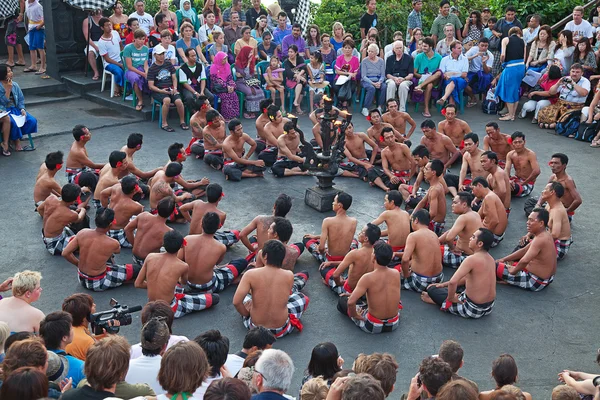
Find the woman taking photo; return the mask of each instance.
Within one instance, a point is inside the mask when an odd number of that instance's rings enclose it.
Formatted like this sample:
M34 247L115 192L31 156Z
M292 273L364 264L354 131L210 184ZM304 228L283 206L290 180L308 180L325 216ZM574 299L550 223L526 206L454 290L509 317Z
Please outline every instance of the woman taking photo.
M553 61L556 45L556 44L552 39L551 27L547 25L541 26L537 37L532 43L526 66L527 69L531 69L537 72L541 72L545 71L548 65L548 61Z
M301 102L304 90L307 83L307 76L306 65L303 57L298 54L298 47L293 44L288 47L288 58L284 63L284 74L286 87L289 89L293 89L295 94L293 104L296 113L300 115L304 114L301 108Z
M495 93L501 100L505 102L508 110L507 114L499 118L502 121L514 121L519 99L519 93L520 85L525 74L525 65L524 61L526 49L525 43L522 39L522 33L521 29L517 27L512 27L508 33L508 37L502 39L501 48L502 71L500 77L493 80L492 85L498 82Z
M463 43L470 43L471 45L478 42L481 37L483 37L483 31L484 27L482 22L481 13L475 10L476 11L472 11L467 19L462 32L462 37L464 38Z
M260 112L259 103L266 98L265 96L258 78L256 74L255 64L254 49L249 46L244 46L240 51L236 57L235 67L236 75L236 90L237 90L245 94L245 103L246 113L244 113L244 118L250 119L255 117L254 113Z
M221 113L224 119L228 121L239 115L239 100L237 94L235 93L236 83L233 79L230 66L227 60L227 54L223 52L218 52L215 56L210 71L211 91L221 99Z

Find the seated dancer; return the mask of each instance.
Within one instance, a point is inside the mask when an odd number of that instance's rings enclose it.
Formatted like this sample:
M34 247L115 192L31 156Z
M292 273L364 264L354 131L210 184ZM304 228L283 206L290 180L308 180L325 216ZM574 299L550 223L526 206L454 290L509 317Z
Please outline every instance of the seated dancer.
M369 223L360 231L358 236L359 248L352 250L344 257L342 261L327 261L321 264L319 268L321 275L325 284L330 287L333 291L339 295L343 293L352 293L356 286L358 281L365 273L373 271L373 265L372 261L373 247L379 239L381 235L381 229L376 225Z
M91 140L92 135L88 128L83 125L76 125L72 132L75 140L71 146L70 150L67 157L65 171L68 183L75 183L76 176L77 176L83 172L92 172L97 176L105 164L101 163L95 163L90 160L87 153L86 144Z
M187 276L187 284L192 292L206 292L217 293L223 291L227 286L231 285L236 278L242 274L248 265L248 262L243 258L233 260L222 266L217 265L222 262L227 249L226 246L214 239L214 235L220 225L220 218L218 214L214 212L206 212L202 218L202 223L203 233L185 236L186 245L179 250L178 258L185 262L189 265L189 270Z
M241 121L237 119L234 119L229 122L228 127L230 134L224 141L222 146L224 157L224 166L223 170L226 180L239 181L243 178L263 177L263 172L266 170L264 161L260 160L251 160L249 159L255 152L257 144L248 134L244 133ZM251 145L249 150L245 155L244 144Z
M204 196L205 190L201 187L208 185L210 182L208 178L204 177L200 180L186 180L180 174L171 185L175 192L182 191L186 191L191 193L196 197ZM170 145L167 150L169 158L169 162L165 166L165 170L170 162L177 162L183 164L188 159L182 143L177 143L177 142Z
M288 244L293 232L293 227L291 223L288 219L281 217L275 217L267 232L268 233L267 240L277 240L283 243L286 247L286 255L281 268L293 271L297 260L303 252L305 248L303 243L299 242L290 245ZM265 266L265 261L262 255L262 251L259 250L256 257L256 262L254 266L258 268Z
M371 125L367 131L367 135L378 145L377 148L372 150L377 152L376 158L376 162L378 165L381 161L381 151L387 146L380 139L383 135L384 128L391 128L394 135L398 142L403 143L405 142L406 138L399 133L391 124L383 122L382 117L381 111L377 108L372 108L369 112L367 119Z
M120 245L118 241L108 236L107 234L111 226L115 221L115 213L112 209L100 207L96 212L95 221L96 229L82 229L69 242L62 252L63 257L78 268L78 281L85 289L96 291L102 291L120 286L124 283L134 281L140 270L140 266L131 264L117 265L114 260L114 254L120 252ZM79 259L73 254L79 251Z
M179 282L186 282L188 278L189 268L188 264L180 260L177 256L178 251L186 245L185 240L179 232L172 230L164 233L162 241L166 253L154 254L149 254L135 282L135 287L147 289L149 302L161 300L170 304L176 319L192 312L206 309L219 304L219 294L205 293L185 294Z
M218 111L211 109L206 114L206 125L203 129L204 147L204 162L214 169L217 170L221 170L223 166L223 159L222 144L226 136L225 127L225 121Z
M368 180L372 186L376 186L387 192L390 190L397 190L400 184L404 184L410 181L416 171L416 167L410 151L409 147L402 143L398 143L391 127L383 128L379 142L386 146L381 152L382 168L375 166L368 170Z
M532 291L541 291L553 282L556 271L557 264L556 249L553 237L547 229L549 219L549 215L548 211L542 208L535 208L528 217L527 222L527 229L528 233L532 234L533 238L527 246L497 260L496 273L497 281Z
M442 311L448 312L466 318L480 318L491 313L495 303L496 293L496 283L494 278L495 270L495 262L492 256L488 252L493 241L493 233L486 228L478 228L470 237L468 246L471 254L462 261L458 269L449 281L432 285L428 287L426 292L422 293L421 297L423 301L440 306ZM458 286L464 286L464 290L457 291Z
M143 212L125 226L124 231L128 242L133 246L132 251L132 257L135 263L142 266L148 254L158 252L162 245L163 235L172 229L165 224L175 209L175 199L172 197L164 197L157 203L157 216L148 212Z
M226 218L226 213L218 209L219 202L225 197L221 185L215 183L211 183L206 188L206 192L207 202L198 199L183 205L179 208L183 217L190 222L189 235L198 234L203 233L202 226L202 219L205 213L210 212L215 212L220 216L221 222L219 228L224 225ZM214 235L215 239L228 247L238 242L240 233L236 230L227 231L217 231ZM190 217L190 211L192 215Z
M429 229L430 219L429 212L423 209L414 211L411 217L411 225L413 232L408 235L404 252L402 258L401 268L402 276L401 284L404 289L415 291L420 293L426 290L429 285L442 282L444 277L441 260L442 256L439 250L439 238Z
M354 236L356 230L357 222L356 218L351 217L347 215L347 211L350 207L352 203L352 196L344 192L339 192L335 197L333 203L333 211L337 214L333 217L327 217L322 221L321 235L314 235L308 234L304 235L303 242L306 248L320 264L326 261L342 261L349 251L358 247L358 243Z
M444 165L444 169L449 168L458 158L462 154L456 148L449 137L440 133L435 130L435 124L431 119L426 119L421 124L421 129L424 135L421 139L420 144L424 145L428 149L431 159L439 159Z
M260 151L257 158L264 161L267 166L272 166L277 161L278 151L278 138L284 134L284 125L291 121L288 119L283 117L281 110L273 104L267 107L267 114L269 121L264 127L263 132L263 138L265 146L264 150Z
M386 101L387 107L387 112L382 115L383 122L389 124L404 137L408 140L412 135L416 127L416 122L412 118L409 113L405 112L399 111L398 102L395 98L391 98ZM410 132L406 133L406 122L411 126L409 131Z
M385 194L384 201L384 206L385 210L372 223L375 225L380 225L385 222L388 229L381 232L381 237L388 237L388 242L392 247L394 254L392 265L398 264L404 250L407 236L410 232L410 215L405 211L401 209L402 203L402 195L397 190L391 190Z
M440 178L443 173L443 164L440 160L434 159L427 164L423 170L423 177L429 182L430 186L425 195L414 208L413 213L424 208L428 209L428 215L430 220L429 227L438 237L442 234L445 226L445 219L447 210L445 196L445 188Z
M313 147L322 148L323 146L321 132L321 124L322 118L325 112L325 99L323 94L316 94L314 102L319 106L309 114L309 118L313 124L312 132L314 139L310 140ZM333 113L337 113L337 116L341 118L345 118L350 114L345 110L341 110L333 105L331 105L332 111Z
M285 245L278 240L267 240L262 249L262 256L267 264L263 267L249 270L243 275L233 298L233 305L243 318L244 325L249 329L259 326L267 327L278 339L290 333L295 329L302 332L301 316L308 306L309 298L299 291L305 286L308 279L308 272L302 272L294 274L290 271L282 268L286 253Z
M47 197L45 201L39 205L38 212L43 218L42 238L48 252L53 255L60 255L70 239L75 235L69 225L73 223L79 223L83 221L86 215L86 208L89 198L77 206L76 211L71 210L71 206L76 203L81 193L80 187L75 184L67 183L61 189L61 199L53 194Z
M204 145L203 130L207 123L206 116L208 111L212 110L211 105L206 96L202 95L190 102L193 113L190 119L190 124L192 133L192 137L188 145L185 150L186 155L194 155L196 159L202 159L204 156Z
M580 194L577 189L574 179L570 175L566 173L566 169L569 159L567 155L562 153L553 154L549 163L552 173L549 179L549 182L557 181L557 182L561 183L564 189L564 195L560 199L566 209L570 224L571 222L576 209L582 204L582 199Z
M269 98L261 100L259 105L261 112L255 122L255 126L257 135L255 140L256 144L256 149L255 153L258 155L266 148L267 144L265 137L264 129L267 123L271 122L268 115L268 108L273 104L273 100Z
M412 156L418 173L414 185L401 184L398 189L402 196L404 201L405 201L407 210L416 206L425 195L426 191L420 187L420 185L424 179L424 167L431 161L429 157L429 150L424 145L420 144L412 151ZM443 177L440 177L440 181L444 187L444 193L448 193L448 188Z
M510 213L511 198L510 183L508 175L499 165L499 161L497 155L492 151L484 151L480 157L480 162L484 170L488 172L487 179L489 185L493 192L497 194L502 201L508 217ZM477 205L477 210L479 209L479 205Z
M542 192L540 198L540 202L546 202L546 209L549 213L549 217L548 228L555 242L557 255L557 260L562 260L567 254L572 243L571 228L566 209L560 199L564 196L565 190L561 183L555 181L548 183Z
M164 171L159 171L151 181L150 194L150 212L153 214L157 214L157 205L160 200L166 197L170 197L174 198L176 205L174 210L169 219L170 222L184 222L184 216L180 210L181 206L194 200L195 196L189 192L185 192L182 190L174 191L171 186L181 174L183 167L181 163L177 162L172 162L167 165Z
M124 229L131 219L144 211L143 205L134 200L134 197L142 192L137 180L134 176L126 176L118 183L101 191L101 199L102 207L109 207L115 212L115 218L107 235L120 243L121 247L132 248L132 244L128 242ZM110 197L110 205L108 200Z
M275 217L280 217L284 218L289 212L292 206L292 200L290 196L282 193L277 198L274 204L272 215L258 215L246 226L242 230L239 235L241 241L248 250L249 252L248 260L252 260L268 239L268 232L273 222ZM247 237L256 229L256 235L251 238Z
M457 150L463 153L465 135L472 132L472 130L466 121L456 118L457 109L455 104L447 104L442 111L445 119L439 122L438 127L438 131L450 138ZM460 158L460 154L457 159Z
M159 171L163 169L162 166L146 172L142 171L137 168L134 163L134 154L141 150L143 143L143 135L140 133L131 133L127 140L127 144L121 148L121 151L126 153L128 163L126 171L122 173L119 177L122 178L128 174L133 175L139 179L138 183L143 193L137 194L135 200L138 201L149 196L149 187L146 183Z
M477 134L472 132L465 135L462 141L464 151L459 176L447 173L444 178L449 188L452 188L452 191L470 191L470 184L473 178L480 176L487 177L488 172L483 169L480 158L483 151L478 147L479 143L479 139ZM472 178L467 178L468 172L469 170Z
M271 169L274 175L279 178L287 176L304 175L308 175L308 171L304 165L305 161L304 155L300 148L301 143L299 134L297 131L298 129L292 120L284 124L284 133L277 138L278 152L279 155L277 161L272 165Z
M365 148L365 143L369 145L372 149L376 149L377 145L369 136L362 132L355 132L353 123L349 123L345 131L344 155L346 156L348 161L340 162L339 167L343 170L351 174L355 177L364 180L367 178L368 170L374 166L375 160L378 152L371 150L371 156L369 157L366 149ZM342 176L350 176L345 174Z
M101 194L103 190L112 186L119 182L119 176L127 171L128 167L128 162L126 153L121 151L112 151L109 157L109 163L104 166L100 172L98 181L92 202L95 204L96 208L101 208Z
M512 150L512 138L507 134L501 133L498 124L495 122L488 122L485 127L486 135L484 139L483 146L483 151L494 151L498 156L500 168L505 168L507 153Z
M535 182L541 171L537 161L537 157L535 152L525 147L525 136L522 132L516 131L511 136L513 149L506 155L506 173L510 176L511 194L515 197L524 197L529 195L533 190ZM515 175L511 176L511 169L514 165Z
M472 210L471 206L474 196L467 192L459 192L454 198L452 202L452 212L458 216L452 227L446 232L441 235L439 239L442 255L442 266L457 269L467 256L473 254L473 250L469 247L470 245L471 236L482 226L481 218L478 213Z
M480 201L481 205L478 212L482 221L483 227L490 230L494 235L494 241L491 247L496 247L504 238L504 234L508 223L508 219L504 205L501 199L490 189L488 181L482 177L476 177L471 184L473 195Z
M373 247L371 261L373 270L361 276L354 290L350 295L340 296L338 303L338 309L341 313L350 317L355 324L365 332L374 334L394 331L399 326L399 311L401 307L400 290L401 285L399 271L387 267L393 257L393 251L391 246L382 241L378 241ZM356 305L365 294L367 299L367 306Z
M61 197L61 187L55 178L56 173L62 168L63 162L63 153L59 151L56 152L48 153L45 158L45 162L41 165L35 182L33 195L36 210L45 199L52 194L58 197Z

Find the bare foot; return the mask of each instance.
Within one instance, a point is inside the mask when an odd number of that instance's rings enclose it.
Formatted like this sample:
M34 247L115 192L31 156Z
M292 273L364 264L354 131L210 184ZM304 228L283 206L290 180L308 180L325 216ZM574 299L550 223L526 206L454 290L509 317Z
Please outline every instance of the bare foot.
M428 294L427 292L422 292L421 295L421 300L426 303L432 304L436 304L431 298Z

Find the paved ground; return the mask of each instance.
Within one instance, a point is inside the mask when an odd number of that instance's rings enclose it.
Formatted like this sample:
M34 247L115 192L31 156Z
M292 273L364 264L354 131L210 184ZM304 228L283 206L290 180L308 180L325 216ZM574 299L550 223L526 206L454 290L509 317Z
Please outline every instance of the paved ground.
M349 368L358 353L389 352L395 355L400 365L394 397L405 391L423 357L436 353L442 340L457 339L465 349L465 365L460 374L475 380L483 390L494 387L490 375L491 361L503 352L515 355L520 371L520 386L538 398L547 397L556 383L556 373L565 368L593 372L598 370L594 363L600 316L596 294L597 278L597 226L600 221L595 177L597 151L585 144L557 137L534 127L527 120L500 124L503 132L524 131L530 145L537 153L543 171L534 193L538 195L550 172L547 163L552 152L563 151L572 158L568 171L575 177L585 202L575 217L573 233L575 242L566 260L560 263L555 282L541 293L530 293L500 285L494 313L480 320L472 321L441 313L435 307L422 303L416 293L404 292L400 329L390 334L367 336L336 310L334 294L321 283L316 263L309 254L304 254L298 262L297 271L308 269L312 275L305 291L312 300L303 320L305 330L282 339L275 346L290 353L297 367L291 394L296 394L313 346L326 340L336 343ZM47 152L61 150L66 153L73 139L69 134L37 140L37 151L0 159L4 224L0 224L0 234L4 239L0 279L27 267L43 273L44 294L36 305L46 313L59 309L62 299L71 293L81 291L73 266L61 258L49 256L40 239L41 219L33 212L32 187L37 171ZM223 185L226 195L221 208L228 213L226 228L241 228L257 214L270 213L274 198L283 191L293 197L294 205L289 216L296 230L292 239L300 240L304 233L318 233L323 215L303 205L304 189L314 185L314 178L296 177L279 180L269 174L263 179L252 179L237 183L225 182L221 174L211 170L201 161L190 159L185 163L184 176L188 178L207 176ZM167 162L166 147L175 140L187 144L189 133L178 130L171 135L159 130L156 123L143 122L124 126L95 130L88 148L91 158L98 161L106 160L110 151L121 148L130 132L142 132L145 136L144 148L136 157L136 164L145 170ZM220 304L215 308L175 321L174 331L192 338L206 329L219 329L230 338L232 352L240 348L246 331L231 302L235 288L230 288L222 295ZM335 185L355 196L349 213L358 218L360 226L374 219L382 210L383 193L355 179L338 178ZM525 230L522 199L514 202L506 240L491 253L497 257L507 254ZM145 304L146 292L126 286L106 293L93 294L99 310L107 308L109 299L113 297L128 305ZM485 123L493 118L475 110L468 110L463 117L483 139ZM139 341L140 319L137 313L132 326L122 328L121 332L133 343ZM47 124L59 123L71 109L61 109L59 105ZM227 255L228 259L246 255L243 245L235 245ZM358 131L366 130L367 122L357 113L356 126ZM130 250L124 250L116 259L124 263L130 261ZM254 136L253 121L243 121L247 132ZM305 116L300 123L305 132L309 132L308 120ZM87 114L79 114L80 122L88 121ZM187 233L187 226L176 226L179 231ZM421 134L417 132L412 143L418 142ZM419 124L423 119L419 114L416 119Z

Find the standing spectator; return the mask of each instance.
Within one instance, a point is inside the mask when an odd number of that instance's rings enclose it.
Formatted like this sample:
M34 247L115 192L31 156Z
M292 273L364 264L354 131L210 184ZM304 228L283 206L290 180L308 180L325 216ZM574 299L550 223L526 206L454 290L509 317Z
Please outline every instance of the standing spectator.
M442 106L447 100L452 104L459 104L459 94L463 91L466 86L466 76L467 78L469 64L467 59L462 53L462 44L458 41L454 41L450 46L451 53L447 57L443 58L440 64L440 69L443 77L442 84L443 96L436 102Z
M345 31L343 25L339 22L335 22L332 27L332 36L330 39L330 41L333 47L336 52L337 55L337 53L342 47L345 36Z
M245 118L255 118L255 113L260 113L260 102L266 99L256 72L255 63L255 53L256 49L249 46L243 46L236 57L235 67L236 75L236 90L245 94L245 102L246 112L244 115Z
M594 32L595 30L589 22L583 19L583 15L584 9L582 6L576 6L573 10L573 20L567 23L564 29L573 32L573 38L576 42L581 38L585 38L589 39L593 38Z
M343 45L342 50L343 54L337 57L335 65L336 83L340 78L341 76L345 76L350 80L343 85L349 85L351 89L349 93L354 93L356 89L357 75L359 74L360 64L358 57L352 54L355 49L355 42L351 39L345 39ZM334 91L338 97L338 101L342 109L347 109L351 100L351 96L340 97L340 89L344 86L335 84L334 87Z
M484 37L490 39L494 36L493 33L493 29L494 27L497 22L497 18L495 17L490 17L485 28L484 29Z
M7 65L11 67L18 66L25 66L25 61L23 53L23 44L25 44L24 36L25 36L24 16L25 10L25 0L19 0L19 13L14 15L7 20L5 36L5 42L7 46L8 56ZM17 53L17 62L14 61L14 56L15 48Z
M302 56L308 58L310 54L306 46L306 41L301 37L302 28L300 24L296 23L293 24L291 33L283 38L282 43L282 54L285 56L288 52L290 45L295 45Z
M36 75L42 75L42 78L46 76L46 63L45 40L45 26L43 6L39 2L39 0L27 0L27 5L25 9L28 22L28 45L30 52L31 63L30 67L25 68L23 72L35 72ZM37 51L40 55L40 68L36 73L37 61Z
M102 17L102 9L96 9L91 13L91 18L87 18L82 21L82 30L84 38L86 41L86 47L84 48L84 52L87 56L87 60L94 73L92 80L99 80L99 74L96 60L99 55L98 42L103 33L103 29L99 22Z
M573 55L573 63L578 63L582 65L584 70L584 76L589 79L591 75L595 72L597 68L596 59L595 55L588 38L581 38L576 41L576 46Z
M225 40L225 44L229 47L235 43L239 39L242 37L242 31L241 24L239 18L239 14L236 10L231 12L230 22L223 29L224 36Z
M466 107L472 107L477 105L477 100L475 95L477 94L486 92L493 78L492 74L491 74L494 58L493 54L488 50L489 40L483 37L481 37L477 46L473 46L470 50L466 52L465 56L469 62L469 70L467 76L467 80L468 84L465 88L465 93L470 97Z
M531 69L537 72L545 71L548 66L548 63L553 61L555 52L556 44L552 39L552 35L550 26L546 25L541 26L535 39L532 43L526 65L526 69Z
M242 9L242 0L232 0L232 4L230 8L225 9L223 13L223 22L224 20L223 26L224 28L229 26L232 21L231 17L234 12L237 12L239 17L238 19L240 27L246 25L246 15Z
M482 19L482 23L484 27L484 28L488 26L488 21L490 20L491 16L491 11L489 7L484 7L481 12Z
M263 42L263 38L261 37L267 32L271 33L270 32L267 27L267 20L265 16L259 16L257 19L253 29L251 31L251 36L257 41L259 45Z
M538 114L541 109L557 102L559 96L550 94L550 88L559 81L562 75L559 67L555 65L551 65L546 73L542 75L542 76L538 82L539 89L535 88L526 95L530 100L523 104L519 118L525 118L527 113L528 112L535 111L534 116L531 122L534 124L538 124Z
M187 22L181 23L181 37L176 43L176 47L178 58L181 64L188 62L187 57L185 55L185 50L192 48L196 50L196 53L200 60L202 62L206 65L208 63L203 54L201 49L200 42L197 38L193 37L194 30L192 25Z
M301 102L304 90L307 83L307 78L306 65L302 56L299 54L297 46L295 44L291 44L288 49L288 58L283 62L284 72L285 84L288 89L293 89L295 94L293 103L296 113L300 115L304 114L301 108Z
M429 104L433 88L438 85L442 75L439 68L442 58L439 54L434 51L434 43L431 38L427 37L422 41L422 53L417 55L414 59L414 83L416 83L414 90L415 97L413 97L414 102L420 100L415 96L423 95L425 111L421 114L427 118L431 117L429 110Z
M201 385L210 371L210 366L208 362L206 354L203 350L196 342L190 341L191 342L179 343L166 351L161 361L161 366L158 375L158 379L161 386L166 393L157 396L157 400L165 400L183 398L184 393L187 400L199 400L203 397L189 396L202 386Z
M252 27L256 25L257 20L260 16L264 16L266 21L267 12L265 8L261 4L261 0L251 0L252 7L246 12L245 17L245 21L248 26Z
M526 47L522 37L521 29L517 27L512 27L509 32L509 36L502 40L501 58L503 63L502 66L503 70L499 78L496 78L497 82L495 93L500 99L506 103L508 113L499 119L503 121L513 121L515 116L520 96L519 91L521 82L525 74L525 67L524 62L526 51Z
M248 25L241 28L241 38L236 41L234 47L234 55L237 56L243 47L251 47L254 59L258 58L258 43L251 35L251 29Z
M369 44L367 52L368 57L362 60L360 72L362 78L361 81L361 87L366 91L362 112L363 116L369 116L369 107L370 109L376 94L376 90L380 91L377 101L377 105L380 109L385 102L387 93L386 78L386 63L379 56L379 47L375 44Z
M26 332L39 333L40 322L44 319L44 313L31 305L35 301L39 300L42 290L40 282L42 278L41 273L28 270L15 274L14 278L7 280L0 285L0 291L6 291L12 285L12 296L0 300L0 320L8 323L11 332Z
M178 32L178 27L179 25L177 16L175 12L169 10L169 0L160 0L160 8L155 16L155 20L159 14L164 14L164 20L167 24L166 28L171 30L174 32ZM159 25L157 21L154 22L157 26Z
M490 400L494 391L501 390L504 385L514 385L518 380L518 368L515 360L510 354L501 354L492 364L492 376L496 384L495 390L487 391L482 391L479 396L479 399L484 400ZM530 394L526 392L523 392L526 400L531 400L532 398ZM560 373L559 378L560 380Z
M277 45L281 45L284 38L292 33L292 26L287 23L288 19L286 12L281 11L277 17L278 25L274 28L273 33L273 40Z
M461 39L461 30L463 26L459 19L454 13L450 13L450 4L449 0L441 0L439 8L440 14L436 17L434 21L430 32L433 40L437 42L439 37L441 37L444 33L444 27L448 24L452 24L459 40Z
M156 58L156 62L150 66L147 75L148 86L152 93L152 98L161 104L162 120L162 129L168 132L174 132L174 129L168 125L168 116L171 102L175 104L179 117L181 130L187 130L189 129L185 122L185 113L184 106L177 88L178 84L175 68L169 60L165 60L165 56L166 50L161 45L157 45L154 49L153 54Z
M365 39L367 36L366 34L369 29L373 27L377 27L378 17L376 13L376 0L367 0L365 1L367 9L365 13L361 17L359 21L359 25L361 34L361 39Z
M185 50L185 55L188 61L179 68L177 72L178 76L179 89L182 94L184 103L191 109L194 101L203 95L207 98L210 104L213 104L214 96L207 88L206 81L207 83L206 69L202 63L197 62L197 57L195 49L189 48Z
M455 33L455 27L449 23L444 26L444 33L445 37L438 42L436 46L435 51L443 57L446 57L450 52L450 45L456 40Z
M325 76L328 81L332 86L335 76L334 69L334 65L337 57L336 52L332 45L330 41L331 37L328 33L324 33L321 37L321 47L320 52L322 56L325 67Z
M268 61L274 56L279 58L279 49L277 45L272 42L272 34L267 30L263 35L262 43L259 44L257 48L259 55L260 60L264 61Z
M120 53L122 50L122 44L118 33L112 29L112 24L110 20L106 18L101 18L99 22L100 25L103 30L103 33L99 40L97 45L99 54L102 58L104 69L111 73L116 86L114 96L120 98L124 77L123 65L121 59Z
M414 67L414 63L413 58L409 55L404 53L404 46L402 41L395 41L393 45L393 54L388 57L385 64L385 74L387 78L386 86L387 84L386 96L387 100L392 99L398 96L398 101L399 109L402 113L406 111L406 103L408 99L408 95L412 82Z
M480 38L483 37L483 32L484 26L482 22L481 13L476 10L471 12L469 16L463 29L462 35L464 39L465 46L469 43L469 47L474 44L478 43Z
M507 6L505 10L505 17L499 19L494 26L492 31L493 35L498 38L503 39L509 36L509 30L513 27L517 27L522 29L522 25L520 21L516 17L516 11L515 7L511 6ZM495 61L492 72L496 77L500 72L500 67L503 61L501 61L501 44L496 48L494 47L490 49L494 56L494 61Z
M408 41L412 39L414 29L418 28L422 30L423 27L421 11L423 4L422 0L412 0L412 11L408 14L407 29L407 33L406 37Z
M319 27L314 24L310 24L307 29L306 45L309 55L311 55L320 50L321 46L321 35Z
M408 49L408 54L412 54L417 48L418 43L423 37L423 33L421 28L414 28L413 31L412 35L408 44L407 43Z
M115 5L113 14L109 18L109 19L113 25L113 29L119 34L122 43L125 43L125 38L130 32L128 28L128 19L129 19L127 15L123 14L123 4L118 0Z
M541 20L541 16L537 14L533 14L529 20L527 28L523 30L523 39L526 45L529 45L533 43L533 41L537 39L540 30Z
M139 29L134 32L134 42L125 46L123 53L123 57L125 61L127 69L125 73L125 78L130 82L137 97L137 101L136 110L140 112L143 108L143 102L142 91L147 92L148 54L148 47L143 44L146 42L147 36L142 29Z
M154 27L153 17L149 14L145 12L145 0L136 0L135 3L136 12L129 15L129 18L137 18L139 23L139 27L145 32L146 36L148 36L150 32Z
M193 31L198 31L200 28L200 22L196 11L191 5L191 0L181 0L180 7L176 14L178 26L180 27L180 31L183 35L182 29L183 19L188 18L192 26Z
M561 69L563 76L567 75L573 62L573 54L575 50L572 31L568 30L562 30L558 35L558 39L554 55L554 61Z
M205 0L204 2L204 6L202 12L203 14L208 11L212 11L215 16L215 24L222 28L223 26L223 20L221 10L216 3L216 0Z
M214 43L214 38L213 33L218 32L223 32L221 28L216 23L216 17L213 11L208 10L204 12L204 25L201 26L198 32L198 39L201 43L203 50L209 44Z
M230 65L227 61L227 54L221 51L214 56L213 63L210 68L210 74L211 86L213 93L221 99L221 113L224 119L228 121L239 115L239 100L237 95L235 92L236 85L233 79Z
M224 34L220 32L214 32L213 37L215 42L213 46L209 49L209 55L211 60L210 64L214 63L214 59L215 55L219 52L224 52L227 56L230 52L230 50L224 43L225 39Z

